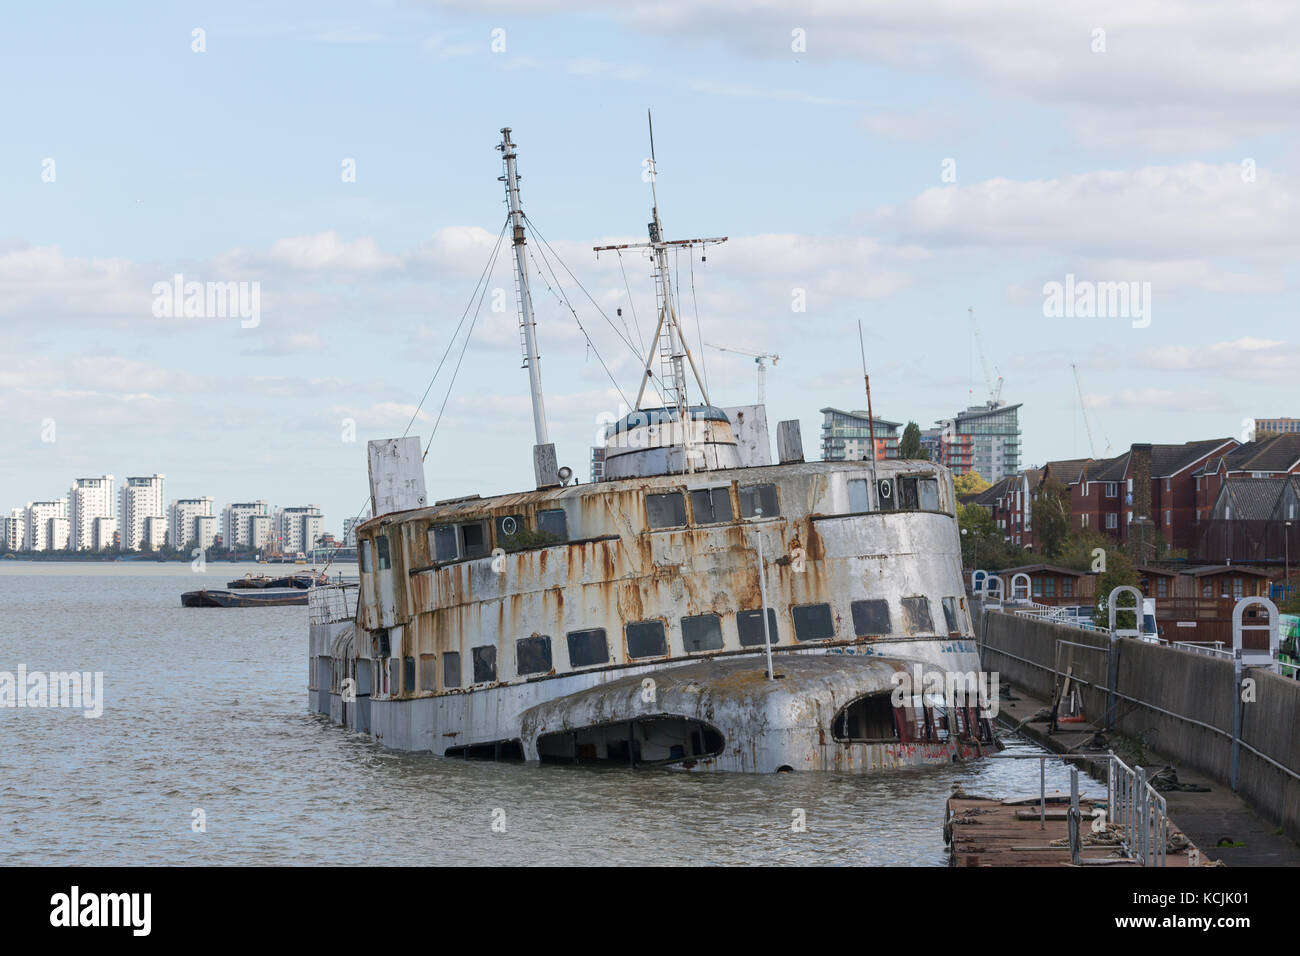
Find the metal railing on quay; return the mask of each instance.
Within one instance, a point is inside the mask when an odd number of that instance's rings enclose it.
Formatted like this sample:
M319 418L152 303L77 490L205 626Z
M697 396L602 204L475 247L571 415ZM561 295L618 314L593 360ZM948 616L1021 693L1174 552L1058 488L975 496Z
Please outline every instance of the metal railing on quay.
M1040 764L1039 829L1045 829L1046 809L1045 768L1049 759L1088 761L1106 765L1106 810L1109 822L1119 826L1121 852L1143 866L1166 867L1169 832L1167 805L1165 798L1149 784L1143 768L1130 768L1112 751L1101 753L1060 754L1001 754L990 756L989 760L1038 760ZM1082 846L1079 828L1079 804L1078 769L1071 767L1070 845L1072 861L1078 863Z

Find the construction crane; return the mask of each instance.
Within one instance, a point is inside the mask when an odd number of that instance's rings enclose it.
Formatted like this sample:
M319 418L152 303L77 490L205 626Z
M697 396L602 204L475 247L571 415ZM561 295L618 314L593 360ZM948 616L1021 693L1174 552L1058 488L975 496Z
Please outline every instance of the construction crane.
M765 404L766 368L766 364L769 360L774 367L780 356L772 353L762 353L708 343L704 343L709 347L720 351L731 352L748 356L754 358L757 368L758 405Z
M1081 413L1083 418L1089 441L1091 455L1095 460L1097 456L1092 427L1087 411L1078 370L1076 364L1071 363L1079 399ZM1111 443L1103 436L1105 443L1105 455L1109 457L1111 450Z
M981 337L973 313L973 307L968 308L973 338L977 346L989 395L988 403L992 407L999 405L1003 382L1003 377L999 373L995 384L984 351ZM993 371L998 371L995 366Z

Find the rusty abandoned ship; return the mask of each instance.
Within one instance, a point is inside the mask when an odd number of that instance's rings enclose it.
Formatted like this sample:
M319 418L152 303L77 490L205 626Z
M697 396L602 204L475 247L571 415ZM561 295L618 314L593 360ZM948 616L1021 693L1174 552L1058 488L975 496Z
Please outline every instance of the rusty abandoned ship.
M854 461L804 461L796 422L781 422L779 463L772 464L763 406L726 410L712 405L679 323L668 261L669 249L724 240L664 240L651 162L652 218L648 242L596 249L642 249L652 264L658 317L634 409L606 427L603 480L572 484L548 442L516 166L516 146L504 128L500 145L513 244L520 331L535 417L534 491L426 503L419 437L369 443L372 518L357 528L359 585L322 585L311 589L309 709L394 749L441 755L751 772L888 769L979 756L999 746L975 695L895 694L902 673L975 673L980 667L963 581L952 474L930 461L874 460ZM688 398L688 369L701 401Z

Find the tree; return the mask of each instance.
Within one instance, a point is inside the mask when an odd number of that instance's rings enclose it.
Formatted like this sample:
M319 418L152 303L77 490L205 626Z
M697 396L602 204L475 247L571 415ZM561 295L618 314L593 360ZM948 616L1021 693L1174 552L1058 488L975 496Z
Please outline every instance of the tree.
M928 460L928 454L922 447L919 426L914 422L909 422L906 426L898 446L898 458L903 459L913 459Z
M1057 558L1065 547L1070 531L1070 492L1062 483L1050 478L1033 493L1033 523L1044 556L1051 559Z
M954 481L956 493L959 497L971 494L979 494L992 486L977 472L972 471L955 477Z
M997 559L1003 547L1003 537L990 512L983 507L975 504L960 505L958 515L962 549L963 565L970 568L987 567L997 563Z
M1138 586L1138 577L1133 564L1127 555L1118 550L1108 550L1105 555L1105 568L1097 582L1097 609L1094 616L1094 623L1102 627L1109 627L1109 614L1107 600L1112 590L1120 586ZM1133 611L1120 611L1116 617L1116 628L1132 629L1137 627Z

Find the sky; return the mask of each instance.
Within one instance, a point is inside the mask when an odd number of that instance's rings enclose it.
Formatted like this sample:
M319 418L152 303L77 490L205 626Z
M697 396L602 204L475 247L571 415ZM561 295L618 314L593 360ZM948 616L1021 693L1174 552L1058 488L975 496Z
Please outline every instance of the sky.
M593 245L644 240L649 216L647 109L653 110L660 211L668 238L729 237L675 263L684 331L705 368L713 404L751 404L757 387L754 361L702 343L780 355L767 377L768 421L800 418L807 457L819 457L820 407L863 408L860 320L877 415L926 427L988 397L992 379L1021 411L1024 465L1089 454L1121 453L1131 443L1240 437L1253 417L1298 416L1295 255L1300 241L1300 9L1289 3L815 0L801 3L666 0L613 4L568 1L25 4L8 12L0 47L0 437L0 511L66 494L75 477L167 474L167 496L321 504L331 532L367 502L365 441L413 433L429 444L425 473L431 500L531 488L533 427L520 351L509 248L492 257L506 214L498 141L505 125L518 145L546 409L559 460L584 478L599 426L636 398L641 344L650 338L655 300L646 258L593 253ZM1051 310L1045 288L1131 282L1143 316ZM168 284L243 283L248 310L172 314ZM480 310L472 295L492 261Z

